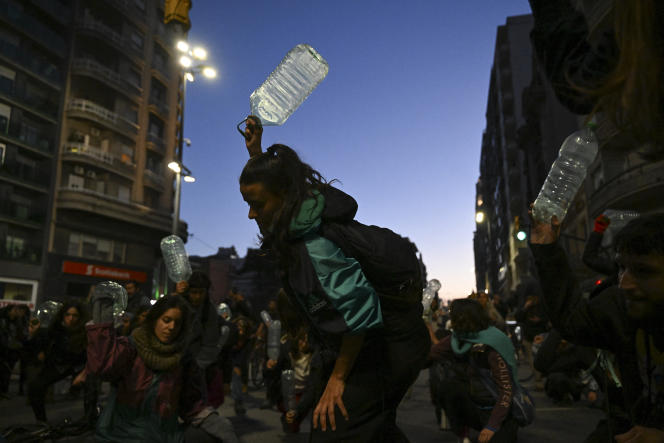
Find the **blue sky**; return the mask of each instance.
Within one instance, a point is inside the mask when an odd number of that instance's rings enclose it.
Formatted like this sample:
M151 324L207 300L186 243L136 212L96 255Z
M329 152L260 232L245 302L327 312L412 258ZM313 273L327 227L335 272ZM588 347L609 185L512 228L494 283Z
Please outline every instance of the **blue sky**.
M358 221L388 227L414 241L422 253L430 277L442 281L441 296L450 299L466 295L475 287L473 249L475 183L479 173L479 158L496 30L510 16L530 13L527 0L334 0L257 0L250 2L199 0L193 1L189 42L207 47L210 61L218 70L220 76L212 82L202 78L188 85L184 133L193 143L184 153L184 161L198 181L183 184L181 217L188 222L191 236L186 246L190 255L211 255L218 247L234 245L241 256L257 244L257 226L247 218L248 209L239 192L238 177L248 157L243 141L234 126L249 113L249 94L261 84L290 48L301 42L311 44L330 63L328 76L282 127L266 127L262 146L279 142L290 146L327 179L339 179L341 189L355 197L359 204Z

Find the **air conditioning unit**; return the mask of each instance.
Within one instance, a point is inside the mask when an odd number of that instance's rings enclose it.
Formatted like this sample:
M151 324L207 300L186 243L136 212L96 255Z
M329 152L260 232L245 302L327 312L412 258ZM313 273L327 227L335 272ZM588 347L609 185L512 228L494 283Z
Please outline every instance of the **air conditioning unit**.
M81 166L75 166L74 169L74 173L80 175L84 175L85 171L83 167Z

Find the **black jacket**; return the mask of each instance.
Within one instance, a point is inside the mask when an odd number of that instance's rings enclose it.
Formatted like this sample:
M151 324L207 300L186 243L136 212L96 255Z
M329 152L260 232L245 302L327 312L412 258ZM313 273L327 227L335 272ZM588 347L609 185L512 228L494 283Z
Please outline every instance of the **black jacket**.
M651 427L664 428L664 392L660 392L656 400L651 402L644 394L644 383L641 377L636 340L638 325L629 320L624 299L617 286L609 287L590 300L583 298L574 278L563 249L557 243L548 245L531 245L538 271L543 293L543 301L551 322L564 338L576 344L610 350L615 354L618 367L624 389L625 403L630 410L633 423Z

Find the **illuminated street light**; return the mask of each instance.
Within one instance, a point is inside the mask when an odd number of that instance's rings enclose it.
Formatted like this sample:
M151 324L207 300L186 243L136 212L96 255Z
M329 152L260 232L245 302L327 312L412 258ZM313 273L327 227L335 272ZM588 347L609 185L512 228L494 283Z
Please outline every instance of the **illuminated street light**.
M527 237L527 235L525 231L521 230L517 232L516 237L519 241L524 241Z
M189 45L186 41L182 41L182 40L177 42L176 47L179 51L186 53L189 51Z
M195 177L194 177L190 175L185 175L183 178L185 182L192 183L196 181Z
M484 212L480 211L477 211L475 219L476 223L483 223L485 219L485 215Z
M167 164L168 168L175 172L175 173L179 173L181 172L181 168L178 162L173 161Z
M207 58L207 52L204 48L200 47L195 47L192 52L193 57L194 57L199 60L206 60Z
M203 68L202 73L206 78L214 78L217 76L217 72L214 68L207 66Z
M192 60L189 56L185 55L184 55L180 57L179 61L180 65L184 67L185 68L190 68L192 65Z

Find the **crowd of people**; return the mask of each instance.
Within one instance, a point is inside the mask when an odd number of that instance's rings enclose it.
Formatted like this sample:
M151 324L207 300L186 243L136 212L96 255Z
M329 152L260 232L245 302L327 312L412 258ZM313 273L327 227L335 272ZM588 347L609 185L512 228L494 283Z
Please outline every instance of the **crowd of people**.
M311 439L317 442L409 442L396 423L397 407L422 370L429 370L431 399L437 420L464 442L515 442L520 428L534 422L533 395L522 385L529 380L561 408L581 401L606 412L585 442L664 443L664 272L664 213L642 214L617 233L608 249L601 245L610 218L599 215L585 247L584 264L604 277L592 291L582 292L558 238L563 220L531 220L529 239L533 271L511 294L482 291L444 305L436 297L430 306L421 305L424 278L413 242L389 230L356 222L357 201L328 182L289 147L278 143L263 151L261 120L249 115L244 133L249 159L238 178L240 191L260 231L262 248L275 259L283 287L267 307L264 321L242 293L233 287L220 310L210 298L211 279L198 270L186 281L176 282L173 292L155 301L144 295L135 281L123 285L129 299L124 314L117 316L109 292L93 288L87 300L65 300L47 325L24 305L10 305L0 309L0 396L7 396L12 373L19 362L18 393L26 393L36 421L47 422L45 402L50 388L58 381L69 380L72 395L82 392L85 417L99 441L238 441L231 422L216 412L229 393L237 416L245 415L250 355L258 349L262 356L266 396L261 408L280 410L284 432L298 432L304 419L311 414ZM602 149L639 145L638 155L650 160L661 158L664 144L662 90L664 9L657 0L616 1L610 13L614 20L592 45L588 38L592 31L570 1L530 0L535 24L530 38L560 103L575 113L603 118L614 127L609 140L601 140ZM110 384L110 392L100 406L100 383ZM528 373L517 371L521 360Z

